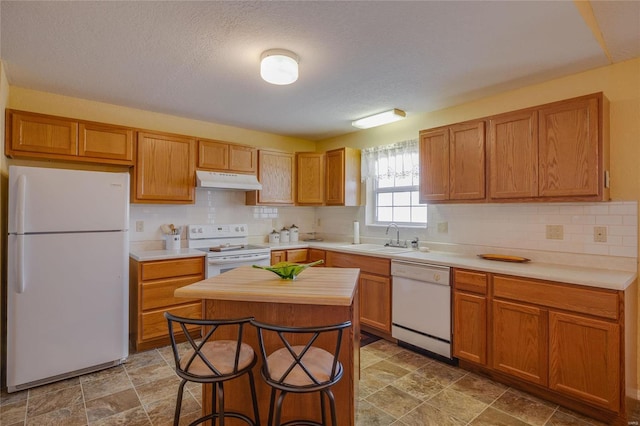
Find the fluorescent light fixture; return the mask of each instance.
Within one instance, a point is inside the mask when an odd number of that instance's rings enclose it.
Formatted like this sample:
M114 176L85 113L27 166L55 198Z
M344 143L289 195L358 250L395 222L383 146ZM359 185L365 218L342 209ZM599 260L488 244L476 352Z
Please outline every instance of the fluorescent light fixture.
M403 111L398 109L393 109L381 113L370 116L356 120L352 122L352 126L362 129L365 129L373 127L398 121L405 118L407 114Z
M299 59L297 55L287 50L281 49L273 49L263 52L261 58L261 77L266 81L272 84L279 85L286 85L295 82L298 78L298 63Z

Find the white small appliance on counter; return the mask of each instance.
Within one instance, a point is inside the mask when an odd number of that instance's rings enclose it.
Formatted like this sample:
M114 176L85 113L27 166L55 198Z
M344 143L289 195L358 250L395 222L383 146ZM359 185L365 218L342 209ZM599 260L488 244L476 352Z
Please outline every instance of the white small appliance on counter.
M187 225L187 247L205 251L207 255L207 267L205 273L206 278L212 277L241 266L254 265L266 266L270 265L270 248L248 245L248 224L237 224L221 225L205 224L203 225Z

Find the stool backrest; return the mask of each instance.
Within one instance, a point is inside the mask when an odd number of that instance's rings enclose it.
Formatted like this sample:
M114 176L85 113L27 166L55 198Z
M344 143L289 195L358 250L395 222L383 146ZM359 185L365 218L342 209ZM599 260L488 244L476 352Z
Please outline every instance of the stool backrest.
M345 329L351 326L350 321L335 325L312 327L290 327L264 323L254 320L250 322L257 328L259 345L263 364L262 373L265 378L271 382L283 386L291 382L292 375L298 375L298 381L307 382L302 388L311 388L333 384L341 378L343 370L339 362L339 356L343 333ZM278 358L290 361L290 365L278 368L278 377L272 374L269 363L269 356L278 351L285 355ZM325 356L324 364L330 363L330 371L324 371L321 378L313 370L309 365L318 365L310 358L315 357L319 354L330 356L330 361ZM313 344L324 334L322 351ZM278 337L275 345L273 338L269 339L269 343L265 344L266 335L274 335ZM271 353L267 353L267 346L274 348Z
M178 317L165 311L164 315L168 322L169 333L177 374L184 378L194 378L194 370L198 371L197 376L222 377L236 375L240 369L242 348L243 330L244 326L251 321L253 317L221 320L197 319ZM219 360L210 359L205 352L213 341L215 333L225 327L233 327L237 328L236 340L216 340L216 346L218 350L223 349L226 355L233 354L233 366L229 366L229 360L224 360L225 368L221 370ZM201 339L194 339L189 332L189 326L197 325L203 327ZM188 348L179 348L176 337L177 332L183 334L188 344Z

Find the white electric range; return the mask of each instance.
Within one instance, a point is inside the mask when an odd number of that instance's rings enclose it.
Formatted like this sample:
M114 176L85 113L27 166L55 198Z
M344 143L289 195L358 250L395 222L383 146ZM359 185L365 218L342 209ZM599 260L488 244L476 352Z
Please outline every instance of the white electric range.
M203 225L187 225L187 242L188 248L198 249L207 252L207 259L206 278L212 277L241 266L254 265L266 266L270 264L270 249L263 247L248 244L248 226L244 224L238 224L218 225L207 224Z

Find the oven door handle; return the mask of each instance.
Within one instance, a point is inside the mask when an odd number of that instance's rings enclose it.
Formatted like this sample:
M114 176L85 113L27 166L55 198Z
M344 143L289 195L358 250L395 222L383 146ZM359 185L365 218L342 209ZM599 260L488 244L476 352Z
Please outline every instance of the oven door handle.
M268 259L270 259L270 254L264 254L266 255L251 256L239 258L225 259L209 259L207 264L214 265L221 265L237 263L244 262L250 262Z

